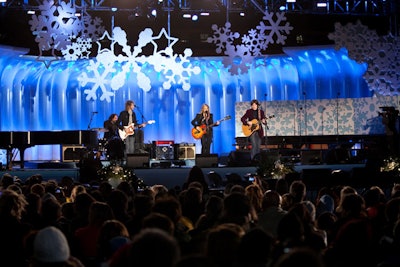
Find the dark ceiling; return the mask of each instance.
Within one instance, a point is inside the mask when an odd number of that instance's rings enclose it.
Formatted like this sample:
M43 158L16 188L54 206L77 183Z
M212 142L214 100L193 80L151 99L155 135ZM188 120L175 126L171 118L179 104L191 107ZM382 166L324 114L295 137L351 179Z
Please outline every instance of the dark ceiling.
M307 46L332 44L327 35L334 30L334 23L339 22L345 24L359 20L372 29L376 29L379 34L387 34L391 31L394 35L398 35L398 8L395 4L397 0L383 1L352 1L352 5L349 10L345 10L346 1L335 1L330 3L330 9L324 8L316 8L316 2L305 1L289 4L282 0L272 1L266 6L253 0L244 2L240 2L232 0L222 4L203 0L201 5L195 0L191 2L159 2L143 1L139 3L132 2L128 4L108 2L106 0L84 9L93 17L101 17L106 30L110 30L112 25L121 27L127 34L129 43L134 45L140 32L146 28L152 28L155 33L162 28L170 29L171 36L179 38L179 42L174 48L178 51L187 48L191 48L194 56L216 56L215 46L204 41L213 34L211 27L214 23L222 27L228 19L231 24L233 31L244 33L258 25L263 16L263 10L279 12L279 7L286 7L286 14L287 20L293 28L288 37L285 46ZM27 10L39 10L39 4L15 2L4 3L0 10L0 44L29 48L32 55L38 54L38 48L30 29L29 21L32 15L27 15ZM211 14L207 17L201 16L197 22L181 17L185 13L195 14L201 11L207 11ZM270 45L265 54L280 53L283 48L279 45ZM158 14L156 18L146 15L153 8L158 8ZM112 12L111 7L117 7L117 11ZM365 6L365 2L369 2L369 6ZM240 16L241 11L246 16ZM140 16L135 16L138 12Z

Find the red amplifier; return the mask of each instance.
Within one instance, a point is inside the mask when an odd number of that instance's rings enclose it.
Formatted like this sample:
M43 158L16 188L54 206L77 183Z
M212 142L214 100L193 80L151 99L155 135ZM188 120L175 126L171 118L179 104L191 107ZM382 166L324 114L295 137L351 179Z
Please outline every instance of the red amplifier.
M170 140L160 140L158 141L153 141L153 144L156 145L174 145L174 141Z

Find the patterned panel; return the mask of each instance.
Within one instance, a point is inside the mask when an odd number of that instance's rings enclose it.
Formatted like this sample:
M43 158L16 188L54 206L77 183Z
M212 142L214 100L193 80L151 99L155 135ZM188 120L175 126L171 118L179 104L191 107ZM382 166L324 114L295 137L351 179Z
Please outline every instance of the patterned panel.
M263 101L261 107L266 110L266 117L274 116L268 120L267 134L270 136L332 135L353 135L376 134L385 134L385 129L380 114L383 110L379 107L392 106L399 110L399 104L398 96L386 96L382 97L360 98L345 98L312 100L290 101ZM235 106L236 132L236 137L243 137L242 128L241 117L250 106L250 102L237 102Z

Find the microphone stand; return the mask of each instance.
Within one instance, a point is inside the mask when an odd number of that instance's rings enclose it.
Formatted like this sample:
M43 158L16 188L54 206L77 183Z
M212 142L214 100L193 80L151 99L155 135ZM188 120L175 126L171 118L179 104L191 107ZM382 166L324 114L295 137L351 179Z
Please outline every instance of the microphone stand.
M137 109L141 116L142 123L145 123L143 122L147 121L144 116L142 112L138 106L135 106L136 110Z
M305 139L305 144L304 144L306 149L308 149L307 136L307 130L308 126L307 123L308 125L307 118L307 107L306 96L306 92L303 92L303 100L304 116L304 121L305 127L304 131Z
M337 145L339 145L339 100L340 92L337 92L336 103L336 137Z
M299 147L301 150L303 138L302 137L302 119L303 107L300 105L298 114L299 118L299 124L298 122L299 128Z
M265 119L266 123L265 122L265 127L264 144L267 151L268 149L268 132L269 128L268 125L268 121L269 120ZM265 111L266 113L266 108L267 94L263 95L265 96L265 100L264 115L264 119L266 116Z
M141 153L142 151L140 150L144 150L144 131L142 129L138 128L138 135L135 136L139 138L135 140L138 145L137 151L138 149ZM135 107L138 111L140 114L142 122L140 123L142 124L146 122L145 118L142 112L138 106L135 106ZM136 147L135 145L135 149L136 151ZM145 153L144 151L143 153Z
M97 113L93 112L91 114L90 120L88 125L87 130L90 130L92 121L94 116L94 115Z
M324 108L326 107L322 108L321 115L321 135L324 135L324 112L326 108Z
M294 103L292 104L293 110L293 136L296 136L296 132L297 128L296 130L297 127L296 122L297 112L297 108L295 104Z

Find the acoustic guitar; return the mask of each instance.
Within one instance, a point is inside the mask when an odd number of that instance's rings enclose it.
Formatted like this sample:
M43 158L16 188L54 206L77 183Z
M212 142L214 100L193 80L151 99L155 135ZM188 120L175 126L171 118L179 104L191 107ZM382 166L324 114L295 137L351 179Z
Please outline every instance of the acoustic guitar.
M231 116L229 115L223 118L212 124L207 126L208 125L203 124L198 127L201 129L197 129L196 127L193 128L191 132L193 137L196 139L200 139L203 135L207 133L207 130L211 127L212 127L216 126L218 122L220 122L231 119Z
M150 120L148 121L143 123L139 125L135 126L134 123L129 124L131 125L124 126L124 129L122 130L120 129L118 130L121 140L124 140L129 136L134 134L136 128L142 127L147 124L151 124L155 123L155 120Z
M262 122L256 119L252 119L254 120L251 120L252 124L251 126L242 124L242 128L243 134L247 137L251 135L254 132L258 130L259 130L261 123ZM266 119L270 119L275 117L276 116L272 115L265 118Z

